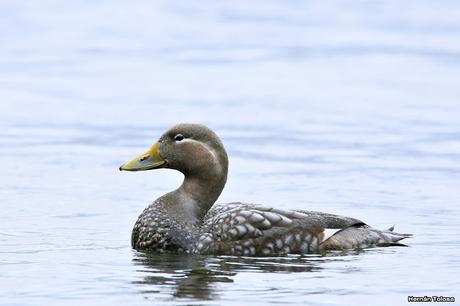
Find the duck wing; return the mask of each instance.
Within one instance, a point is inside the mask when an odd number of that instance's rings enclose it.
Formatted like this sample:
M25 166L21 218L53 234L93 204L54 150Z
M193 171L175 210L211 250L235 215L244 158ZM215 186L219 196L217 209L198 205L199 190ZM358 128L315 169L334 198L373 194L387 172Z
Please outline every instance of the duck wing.
M370 245L382 238L378 231L371 228L361 221L357 219L319 212L298 210L283 210L259 205L236 202L223 205L217 205L212 208L205 217L203 226L195 249L195 253L207 254L243 255L250 256L271 256L292 253L313 253L324 250L351 248ZM386 239L392 243L396 239ZM366 230L366 226L373 231Z

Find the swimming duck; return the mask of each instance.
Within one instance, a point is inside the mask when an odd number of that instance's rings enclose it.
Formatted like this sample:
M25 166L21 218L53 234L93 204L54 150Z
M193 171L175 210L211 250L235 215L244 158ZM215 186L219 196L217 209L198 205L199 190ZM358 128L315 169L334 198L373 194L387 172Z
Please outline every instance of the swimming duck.
M140 171L163 168L168 168L180 171L185 176L182 185L177 189L158 198L143 211L134 226L132 234L132 247L139 250L185 252L197 254L213 254L245 256L274 256L290 254L320 253L329 250L338 250L379 246L402 245L397 242L412 235L393 232L393 227L383 231L375 229L357 219L319 212L300 210L285 210L267 206L237 202L225 204L215 204L226 183L228 168L228 158L224 147L218 136L208 127L197 124L178 124L166 131L148 151L124 164L118 169L128 171Z

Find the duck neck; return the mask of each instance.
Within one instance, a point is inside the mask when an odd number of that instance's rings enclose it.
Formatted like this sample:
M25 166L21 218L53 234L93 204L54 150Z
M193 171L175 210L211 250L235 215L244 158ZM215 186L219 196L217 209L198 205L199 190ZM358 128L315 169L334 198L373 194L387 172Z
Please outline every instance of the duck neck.
M186 174L182 185L177 189L163 196L162 198L166 198L166 203L170 203L169 207L170 213L173 213L177 219L183 220L185 222L201 222L208 211L216 201L221 193L225 185L227 177L227 167L225 167L222 172L206 173L206 175L192 174Z
M193 213L197 219L201 220L216 201L220 195L226 182L226 172L224 177L210 177L190 176L186 176L181 186L177 190L184 202L181 206L192 206L194 211Z

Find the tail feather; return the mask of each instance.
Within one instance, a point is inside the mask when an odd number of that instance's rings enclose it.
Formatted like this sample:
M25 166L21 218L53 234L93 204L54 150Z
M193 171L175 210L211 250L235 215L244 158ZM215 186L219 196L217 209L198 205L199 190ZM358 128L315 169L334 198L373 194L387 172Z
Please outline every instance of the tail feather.
M384 231L380 231L375 229L370 229L381 235L382 239L386 242L397 242L403 239L412 237L414 235L410 234L406 234L394 232L394 226L389 229Z
M393 232L394 230L395 225L394 227L394 225L392 226L386 230L384 231L389 231Z
M360 223L361 224L356 224L339 231L324 241L319 246L320 250L336 250L373 247L378 246L407 246L398 242L401 240L407 238L412 237L412 234L405 234L394 232L394 225L388 229L383 231L372 228L366 224Z

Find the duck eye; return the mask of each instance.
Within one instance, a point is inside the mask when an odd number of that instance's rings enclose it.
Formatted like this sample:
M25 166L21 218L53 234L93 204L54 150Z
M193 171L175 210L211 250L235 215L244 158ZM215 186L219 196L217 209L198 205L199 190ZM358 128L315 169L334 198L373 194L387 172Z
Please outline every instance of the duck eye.
M184 139L184 136L181 134L176 134L178 135L174 136L174 140L176 141L180 141Z

